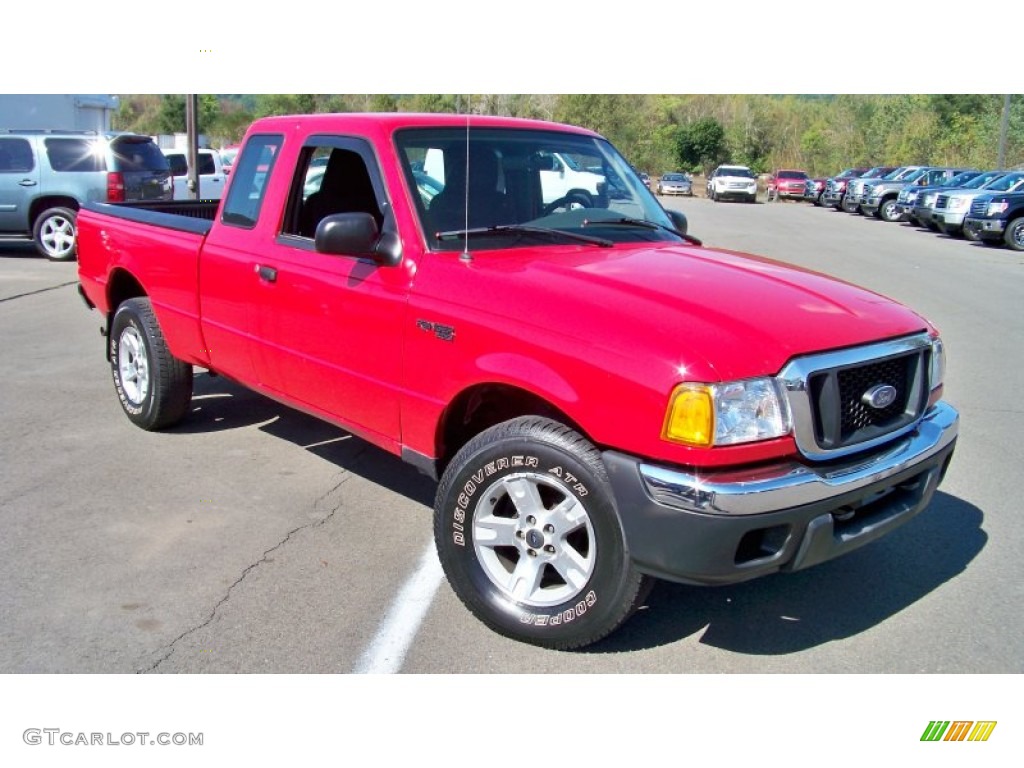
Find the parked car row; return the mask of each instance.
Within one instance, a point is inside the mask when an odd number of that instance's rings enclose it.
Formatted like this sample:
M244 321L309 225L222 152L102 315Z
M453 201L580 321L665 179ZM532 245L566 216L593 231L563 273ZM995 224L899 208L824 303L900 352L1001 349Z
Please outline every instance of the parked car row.
M821 199L825 206L849 213L875 217L887 222L905 222L950 236L993 244L1003 244L1015 250L1024 250L1024 171L984 170L957 167L912 165L897 167L880 166L869 169L848 169L827 180Z

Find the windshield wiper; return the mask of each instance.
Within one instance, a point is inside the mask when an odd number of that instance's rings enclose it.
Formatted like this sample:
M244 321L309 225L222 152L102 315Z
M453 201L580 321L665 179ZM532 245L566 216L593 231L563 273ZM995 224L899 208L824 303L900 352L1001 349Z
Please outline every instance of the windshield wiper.
M635 226L650 229L654 229L663 230L674 234L695 245L704 245L701 240L691 235L680 231L674 227L644 219L624 217L616 219L596 219L598 220L585 219L582 226L599 226L604 225Z
M455 239L468 236L485 235L520 234L540 234L555 237L562 237L603 247L610 247L614 245L613 241L607 239L559 229L521 225L498 225L487 227L445 231L436 233L434 237L438 240Z

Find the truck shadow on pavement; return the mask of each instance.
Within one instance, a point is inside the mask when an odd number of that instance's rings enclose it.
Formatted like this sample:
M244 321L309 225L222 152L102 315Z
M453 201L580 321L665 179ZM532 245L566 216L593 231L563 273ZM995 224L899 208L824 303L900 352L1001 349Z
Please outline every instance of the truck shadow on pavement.
M845 556L799 572L773 575L746 583L722 587L692 587L658 581L645 607L612 636L586 650L592 653L611 653L652 648L673 643L702 631L700 642L721 649L755 656L791 654L865 632L918 601L964 571L987 543L987 536L981 528L983 513L976 507L939 490L926 510L913 520L883 538Z
M223 378L196 371L191 410L186 420L167 432L183 434L195 434L256 427L261 431L294 444L345 470L432 509L436 483L402 460L332 424L289 407Z
M700 642L738 653L767 656L794 653L866 631L902 611L962 572L984 547L988 537L981 529L984 514L976 507L939 490L926 510L912 521L883 538L845 556L804 571L773 575L741 584L722 587L692 587L659 581L642 609L610 637L581 651L586 654L619 653L665 646L702 632ZM426 515L432 509L436 483L396 457L335 426L281 404L220 377L197 372L191 414L170 433L193 434L254 427L277 438L284 439L343 469L424 506Z

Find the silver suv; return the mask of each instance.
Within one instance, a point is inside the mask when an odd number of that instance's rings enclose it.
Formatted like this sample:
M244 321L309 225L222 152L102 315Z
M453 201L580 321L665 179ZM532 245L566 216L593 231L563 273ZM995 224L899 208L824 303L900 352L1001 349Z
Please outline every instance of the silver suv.
M52 260L70 260L76 256L76 218L79 207L85 202L125 202L145 200L172 200L173 190L168 162L151 137L136 134L65 131L0 131L0 241L33 241L41 254Z

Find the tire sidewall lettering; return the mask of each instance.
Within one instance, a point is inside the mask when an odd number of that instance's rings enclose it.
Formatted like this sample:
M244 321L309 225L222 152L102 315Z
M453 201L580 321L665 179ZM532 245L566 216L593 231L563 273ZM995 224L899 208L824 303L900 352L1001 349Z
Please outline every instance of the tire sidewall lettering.
M595 584L597 572L591 576L590 582L567 603L549 607L537 608L520 605L506 596L497 594L473 553L472 522L474 503L481 489L486 489L503 476L531 471L556 480L565 494L575 497L581 503L594 503L590 488L580 475L580 470L571 469L566 463L535 454L518 451L493 457L463 473L452 486L454 501L449 508L448 521L450 541L465 554L459 557L467 577L491 594L490 601L499 601L511 620L525 627L554 630L579 621L600 601L599 590Z

